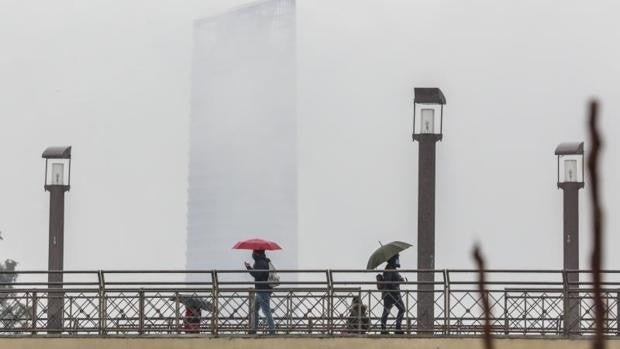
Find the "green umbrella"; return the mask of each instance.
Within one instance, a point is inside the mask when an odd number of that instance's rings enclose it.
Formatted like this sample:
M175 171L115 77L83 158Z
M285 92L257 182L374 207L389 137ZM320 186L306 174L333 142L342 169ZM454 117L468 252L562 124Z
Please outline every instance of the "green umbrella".
M387 244L383 245L373 252L368 261L367 265L367 269L375 269L379 265L385 262L392 257L404 250L412 246L413 245L400 241L394 241Z
M201 297L193 295L178 294L179 303L183 304L188 307L198 309L202 309L206 311L213 312L213 304ZM173 296L168 299L175 302L176 296Z

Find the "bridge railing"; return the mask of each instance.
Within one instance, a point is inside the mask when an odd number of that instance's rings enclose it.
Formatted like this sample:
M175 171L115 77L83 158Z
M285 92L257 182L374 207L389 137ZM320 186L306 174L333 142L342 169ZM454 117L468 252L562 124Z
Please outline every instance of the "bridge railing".
M17 282L0 283L0 335L4 336L54 333L63 335L92 334L111 336L156 334L161 335L197 334L231 336L252 334L255 313L253 280L245 270L199 271L64 271L62 284L48 284L48 271L17 271ZM383 309L383 292L377 288L376 270L277 270L282 281L272 291L271 306L278 334L337 336L380 334ZM488 270L486 286L491 306L493 333L503 336L543 335L547 336L586 335L594 333L594 323L591 276L589 271L527 270ZM417 327L418 274L432 271L399 270L405 280L399 284L405 310L402 323L403 335L438 335L445 336L482 334L483 316L477 282L477 270L434 270L433 294L434 304L434 326L432 330L420 331ZM603 294L606 312L605 319L607 335L620 336L620 270L603 272ZM62 326L51 328L47 306L49 298L62 298ZM387 323L389 332L395 330L396 308L392 310ZM568 282L568 273L578 273L579 282ZM267 332L261 312L258 333Z

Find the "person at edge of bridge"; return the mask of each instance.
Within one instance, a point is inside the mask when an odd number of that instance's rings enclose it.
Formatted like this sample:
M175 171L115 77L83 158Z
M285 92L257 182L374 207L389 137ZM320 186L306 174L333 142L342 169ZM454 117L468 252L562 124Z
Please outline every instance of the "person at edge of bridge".
M403 277L395 270L400 267L398 253L387 261L387 264L383 273L383 281L387 283L384 285L382 295L384 308L381 320L381 334L388 334L386 327L386 323L392 307L395 305L398 310L395 327L395 334L403 334L401 327L402 322L405 311L405 307L400 292L400 283L404 281Z
M264 316L266 317L269 328L269 334L275 334L275 326L271 311L270 301L272 289L268 282L269 274L269 266L270 260L267 258L264 250L253 250L252 257L254 260L254 265L252 266L247 262L244 263L246 268L254 279L256 292L255 294L254 321L251 334L255 334L258 327L259 317L259 309L262 309Z

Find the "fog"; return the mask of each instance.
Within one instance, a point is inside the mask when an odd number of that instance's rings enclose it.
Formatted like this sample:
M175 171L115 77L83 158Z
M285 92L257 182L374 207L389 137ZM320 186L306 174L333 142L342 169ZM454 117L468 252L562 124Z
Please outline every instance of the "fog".
M300 264L359 266L365 255L377 245L377 240L401 239L415 242L417 222L417 145L410 141L412 86L440 86L447 98L444 120L444 139L437 147L436 267L471 267L471 249L475 241L480 241L491 267L560 267L562 262L562 195L557 188L554 149L559 142L585 139L585 109L588 98L595 95L603 102L602 121L607 143L603 159L605 200L607 215L607 261L610 268L620 263L611 246L618 245L614 213L618 208L618 164L613 154L619 151L615 135L619 129L617 118L620 91L615 83L620 76L620 48L610 43L618 41L620 28L613 16L619 5L609 2L545 1L436 1L390 2L382 7L371 1L331 3L300 2L299 92L300 144L300 243L306 251L324 251L329 237L338 236L338 254L326 253L317 261L311 254ZM590 242L588 186L581 193L581 266L587 268ZM400 263L415 265L415 250L404 253Z
M274 263L290 269L296 268L298 259L297 155L296 70L296 9L294 0L269 0L251 4L195 22L192 73L192 101L188 200L187 267L191 269L237 269L242 266L239 259L248 257L247 251L230 251L234 242L255 237L276 241L285 248L270 256Z
M443 141L437 145L436 267L441 268L471 268L471 246L480 240L490 267L561 268L562 196L557 188L554 149L559 142L585 140L585 102L594 95L602 101L602 123L606 144L603 162L606 218L606 267L619 267L620 259L612 250L617 244L619 175L618 152L619 111L620 27L615 17L620 7L615 1L461 1L297 0L297 175L299 267L363 267L378 241L403 240L416 244L417 208L417 145L411 141L413 87L440 87L446 96ZM46 145L73 145L72 186L67 196L65 268L185 268L190 118L194 22L224 12L250 1L68 1L0 1L0 126L0 157L3 167L0 179L0 230L4 231L0 255L20 261L19 269L43 269L47 262L48 194L43 191L43 160L39 157ZM588 185L581 192L581 266L586 268L590 237ZM404 267L415 267L415 246L400 257Z

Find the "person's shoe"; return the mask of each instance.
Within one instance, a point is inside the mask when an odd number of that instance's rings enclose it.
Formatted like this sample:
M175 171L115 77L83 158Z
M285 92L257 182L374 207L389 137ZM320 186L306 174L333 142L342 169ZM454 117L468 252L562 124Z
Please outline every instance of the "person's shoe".
M250 335L255 335L256 334L256 330L249 330L248 333Z
M394 334L399 335L403 335L404 333L404 331L400 330L396 330L394 333Z
M382 330L380 334L383 335L387 335L390 333L388 331L384 330Z
M276 335L276 331L275 330L271 330L267 333L270 335Z

